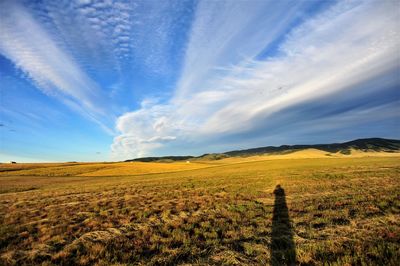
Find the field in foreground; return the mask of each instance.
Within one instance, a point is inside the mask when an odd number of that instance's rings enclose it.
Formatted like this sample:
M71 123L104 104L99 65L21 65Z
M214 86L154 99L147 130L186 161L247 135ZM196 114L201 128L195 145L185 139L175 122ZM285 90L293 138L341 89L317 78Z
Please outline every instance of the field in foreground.
M265 158L203 162L162 164L158 163L26 165L1 165L0 172L0 265L93 265L189 265L280 265L294 262L298 265L320 265L328 263L334 265L398 265L400 260L400 157L321 158L294 158L275 160Z

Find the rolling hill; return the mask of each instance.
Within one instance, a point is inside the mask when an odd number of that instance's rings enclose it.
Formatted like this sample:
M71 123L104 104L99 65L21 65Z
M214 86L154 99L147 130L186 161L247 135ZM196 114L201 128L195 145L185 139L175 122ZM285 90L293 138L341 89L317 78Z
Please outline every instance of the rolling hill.
M364 152L400 152L400 140L379 138L368 138L364 139L358 139L343 143L321 144L297 145L292 145L270 146L254 148L242 150L236 150L220 153L206 154L199 156L175 156L153 157L146 157L127 160L125 162L134 161L148 162L161 161L175 161L203 159L212 160L217 160L232 157L245 157L259 155L285 154L308 149L314 149L332 153L351 154L352 149L353 150Z

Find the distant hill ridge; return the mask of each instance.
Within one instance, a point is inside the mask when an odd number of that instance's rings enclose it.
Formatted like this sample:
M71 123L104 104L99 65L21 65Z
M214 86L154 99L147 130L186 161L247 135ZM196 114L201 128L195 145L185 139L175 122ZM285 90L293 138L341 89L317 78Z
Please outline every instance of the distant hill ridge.
M222 153L206 154L199 156L174 156L152 157L146 157L127 160L125 162L134 161L148 162L161 161L181 161L205 158L204 159L216 160L231 157L243 157L267 154L285 154L297 151L311 148L333 153L339 152L343 154L350 154L352 149L361 151L390 152L400 152L400 140L379 138L368 138L364 139L359 139L343 143L323 144L299 145L292 145L270 146L240 150L229 151Z

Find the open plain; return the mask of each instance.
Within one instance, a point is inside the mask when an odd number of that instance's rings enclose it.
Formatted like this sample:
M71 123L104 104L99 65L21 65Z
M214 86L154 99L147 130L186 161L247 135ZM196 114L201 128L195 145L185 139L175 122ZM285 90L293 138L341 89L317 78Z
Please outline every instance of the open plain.
M400 162L398 153L362 153L351 155L327 154L310 150L285 155L263 156L163 163L155 162L36 164L0 164L0 265L269 265L371 265L397 265L400 260Z

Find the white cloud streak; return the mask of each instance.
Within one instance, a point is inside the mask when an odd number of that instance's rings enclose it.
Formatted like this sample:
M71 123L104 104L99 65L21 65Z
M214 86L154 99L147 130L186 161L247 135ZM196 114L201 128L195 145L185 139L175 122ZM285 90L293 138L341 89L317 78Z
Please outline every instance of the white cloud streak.
M286 1L280 1L271 6L272 2L257 2L253 7L246 7L237 2L208 1L200 4L187 48L184 70L173 98L166 104L152 103L143 105L141 109L122 115L117 122L117 130L122 134L115 138L112 147L114 155L121 158L149 155L168 147L175 147L190 144L194 151L211 140L243 132L257 132L261 124L276 119L275 115L299 104L309 102L313 103L337 93L351 96L353 91L363 82L376 79L388 72L399 69L400 56L398 50L400 43L398 4L394 1L345 1L339 3L315 17L307 20L289 33L280 47L280 54L261 61L253 60L265 47L280 35L298 9L285 6ZM370 112L359 111L345 117L356 124L367 117L373 118ZM389 79L385 86L400 86L399 78ZM332 117L326 120L330 127L336 120ZM367 90L378 91L382 88L378 85ZM306 124L307 116L300 119ZM168 143L163 142L164 137L168 139ZM288 123L283 119L280 124ZM341 123L336 123L339 129Z
M105 95L97 83L93 80L84 72L80 66L68 52L59 47L53 37L26 11L24 7L17 2L11 1L2 1L0 4L1 15L0 26L1 30L0 35L0 53L14 63L17 68L21 70L47 95L55 97L74 110L99 124L106 130L111 133L112 132L105 123L103 117L109 117L109 114L105 107L107 102Z
M307 4L303 1L290 2L288 1L254 1L247 3L240 1L202 1L199 5L189 41L181 79L178 84L177 97L185 97L193 91L203 90L209 86L213 86L215 76L219 75L217 69L235 66L239 66L247 58L253 58L282 34L282 31L300 16L300 11L302 6ZM204 80L210 80L209 84Z
M44 93L57 99L75 111L98 124L109 133L114 134L109 127L115 118L114 114L125 108L115 100L116 95L132 94L132 87L138 88L141 84L133 84L129 78L133 71L139 70L146 74L150 73L158 74L170 71L172 65L170 57L180 58L176 48L174 31L187 23L186 10L187 6L176 1L123 1L119 0L67 1L56 1L46 0L38 2L23 0L5 0L0 2L0 53L7 58ZM170 55L173 47L174 55Z

